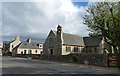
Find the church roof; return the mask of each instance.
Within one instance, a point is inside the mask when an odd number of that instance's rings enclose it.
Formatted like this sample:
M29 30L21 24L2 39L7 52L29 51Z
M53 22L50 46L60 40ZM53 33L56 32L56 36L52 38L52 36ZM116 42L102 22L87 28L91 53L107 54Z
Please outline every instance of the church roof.
M99 46L100 42L101 42L102 38L98 37L97 38L87 37L83 37L84 43L86 46Z
M73 45L84 46L83 37L76 35L65 33L63 33L63 44L69 45ZM52 32L56 35L57 32L55 31Z
M79 36L71 34L63 33L63 44L75 45L84 46L83 38Z
M82 37L77 35L65 33L63 33L63 44L70 45L84 46L98 46L100 43L102 39L103 38L98 38L86 37ZM53 30L53 32L56 36L57 34L56 35L57 32Z
M9 41L3 41L4 44L9 44L11 42Z

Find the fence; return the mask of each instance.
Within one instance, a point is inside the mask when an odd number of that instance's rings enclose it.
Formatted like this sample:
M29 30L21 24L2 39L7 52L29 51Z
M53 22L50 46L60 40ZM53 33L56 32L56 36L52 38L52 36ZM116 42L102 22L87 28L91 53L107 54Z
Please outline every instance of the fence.
M120 69L120 54L108 54L107 58L108 56L107 60L108 58L108 67L119 67Z

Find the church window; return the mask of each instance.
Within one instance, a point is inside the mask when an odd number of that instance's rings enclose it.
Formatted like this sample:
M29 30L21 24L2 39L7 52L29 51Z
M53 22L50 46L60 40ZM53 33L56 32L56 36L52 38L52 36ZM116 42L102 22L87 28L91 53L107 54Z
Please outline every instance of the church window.
M78 52L78 47L74 47L74 52Z
M71 51L71 47L66 47L66 52L70 52Z

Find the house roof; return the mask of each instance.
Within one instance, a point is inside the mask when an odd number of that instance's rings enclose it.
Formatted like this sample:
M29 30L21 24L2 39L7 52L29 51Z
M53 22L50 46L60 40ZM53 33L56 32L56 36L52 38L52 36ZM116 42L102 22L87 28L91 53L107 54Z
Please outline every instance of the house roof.
M9 41L3 41L4 44L9 44L11 42Z
M96 37L98 38L87 37L83 37L84 43L86 46L99 46L100 42L101 42L102 38L98 37L100 38Z
M10 43L14 42L16 40L12 40Z
M76 35L65 33L63 33L63 44L70 45L75 45L84 46L83 37ZM56 35L57 32L55 31L52 32Z
M33 42L30 43L26 41L24 41L19 44L21 45L18 45L18 48L24 48L35 49L39 49L39 48L38 44L42 44L41 43Z

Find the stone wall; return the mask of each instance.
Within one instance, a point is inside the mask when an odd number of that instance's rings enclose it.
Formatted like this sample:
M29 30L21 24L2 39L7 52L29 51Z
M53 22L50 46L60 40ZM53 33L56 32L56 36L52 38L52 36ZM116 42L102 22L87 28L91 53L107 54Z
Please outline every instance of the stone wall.
M100 66L108 66L108 65L107 61L108 63L107 58L107 54L71 54L69 55L60 56L56 56L50 55L52 56L44 55L28 55L33 58L31 59L33 59L48 60L60 62L74 63L81 64L93 65ZM29 56L27 55L15 55L19 57L24 57L24 58Z
M34 58L38 59L40 56L40 54L30 54L32 55L24 54L19 54L12 56L15 57L20 57L25 58L30 57L36 59Z
M107 55L105 54L70 54L72 55L58 56L43 56L39 59L46 59L54 61L63 62L76 63L81 64L94 65L103 66L107 66L108 62L107 64Z

